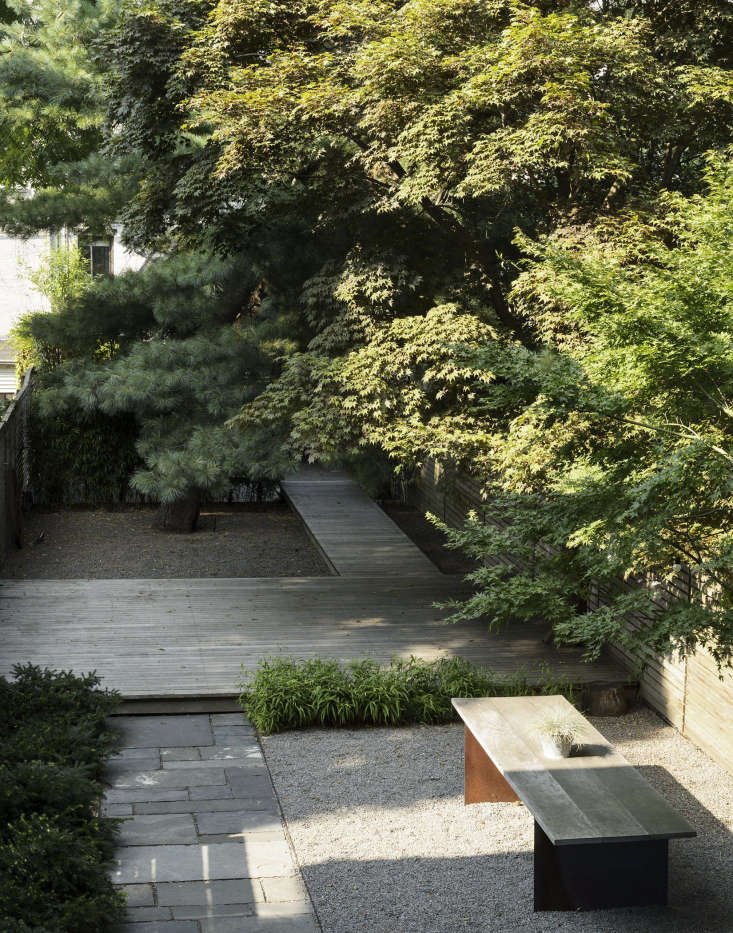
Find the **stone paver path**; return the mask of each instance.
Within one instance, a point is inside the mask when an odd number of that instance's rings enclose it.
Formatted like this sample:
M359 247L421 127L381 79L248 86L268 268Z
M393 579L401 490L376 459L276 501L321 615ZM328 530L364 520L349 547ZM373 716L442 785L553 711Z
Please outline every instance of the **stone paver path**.
M123 747L107 768L106 814L124 818L114 880L127 893L128 919L120 933L315 933L319 928L282 824L280 809L257 737L242 713L221 714L120 716L111 721L123 734Z

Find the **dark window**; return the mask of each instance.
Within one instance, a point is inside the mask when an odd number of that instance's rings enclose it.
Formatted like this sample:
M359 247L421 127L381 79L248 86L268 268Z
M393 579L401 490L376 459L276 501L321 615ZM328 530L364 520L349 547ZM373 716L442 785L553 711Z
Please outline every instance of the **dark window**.
M107 243L91 243L91 270L93 275L111 275L111 246Z
M103 237L79 236L79 247L89 263L89 270L93 276L105 275L109 276L113 273L112 258L113 237Z

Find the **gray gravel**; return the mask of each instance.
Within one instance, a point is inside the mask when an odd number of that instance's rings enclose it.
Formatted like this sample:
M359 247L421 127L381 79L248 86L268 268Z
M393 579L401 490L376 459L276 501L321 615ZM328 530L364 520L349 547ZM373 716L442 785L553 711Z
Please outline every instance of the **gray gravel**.
M174 534L153 529L154 509L128 507L113 510L71 509L52 511L32 510L25 518L25 548L9 552L2 574L5 578L28 579L64 579L321 576L330 574L321 554L313 544L301 520L287 505L276 503L260 507L243 504L216 504L203 506L198 530L191 534Z
M263 738L264 747L301 867L325 933L490 933L564 931L591 933L733 933L733 777L647 709L616 719L593 719L594 724L697 829L699 838L670 841L670 907L576 913L534 913L532 909L532 817L521 804L463 805L463 732L461 726L339 731L315 730Z

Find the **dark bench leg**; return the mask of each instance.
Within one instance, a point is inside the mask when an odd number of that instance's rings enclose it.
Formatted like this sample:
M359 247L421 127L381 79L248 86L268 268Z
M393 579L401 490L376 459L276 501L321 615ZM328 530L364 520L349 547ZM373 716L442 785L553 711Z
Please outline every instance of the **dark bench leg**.
M520 800L467 727L464 727L465 740L464 773L464 804L469 804L487 802L514 802Z
M563 910L587 910L630 906L663 905L667 903L668 840L654 840L639 842L615 842L554 846L539 825L535 821L534 848L534 911Z

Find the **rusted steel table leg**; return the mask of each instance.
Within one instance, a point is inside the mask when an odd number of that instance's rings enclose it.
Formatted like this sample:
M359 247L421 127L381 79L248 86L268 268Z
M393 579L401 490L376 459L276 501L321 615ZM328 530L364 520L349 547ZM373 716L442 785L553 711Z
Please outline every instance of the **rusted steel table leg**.
M667 903L668 845L666 839L659 840L559 845L554 845L535 821L534 860L534 911L586 910L634 906L663 905Z
M475 738L469 729L464 726L465 742L464 773L464 804L469 804L485 802L517 802L519 798Z

